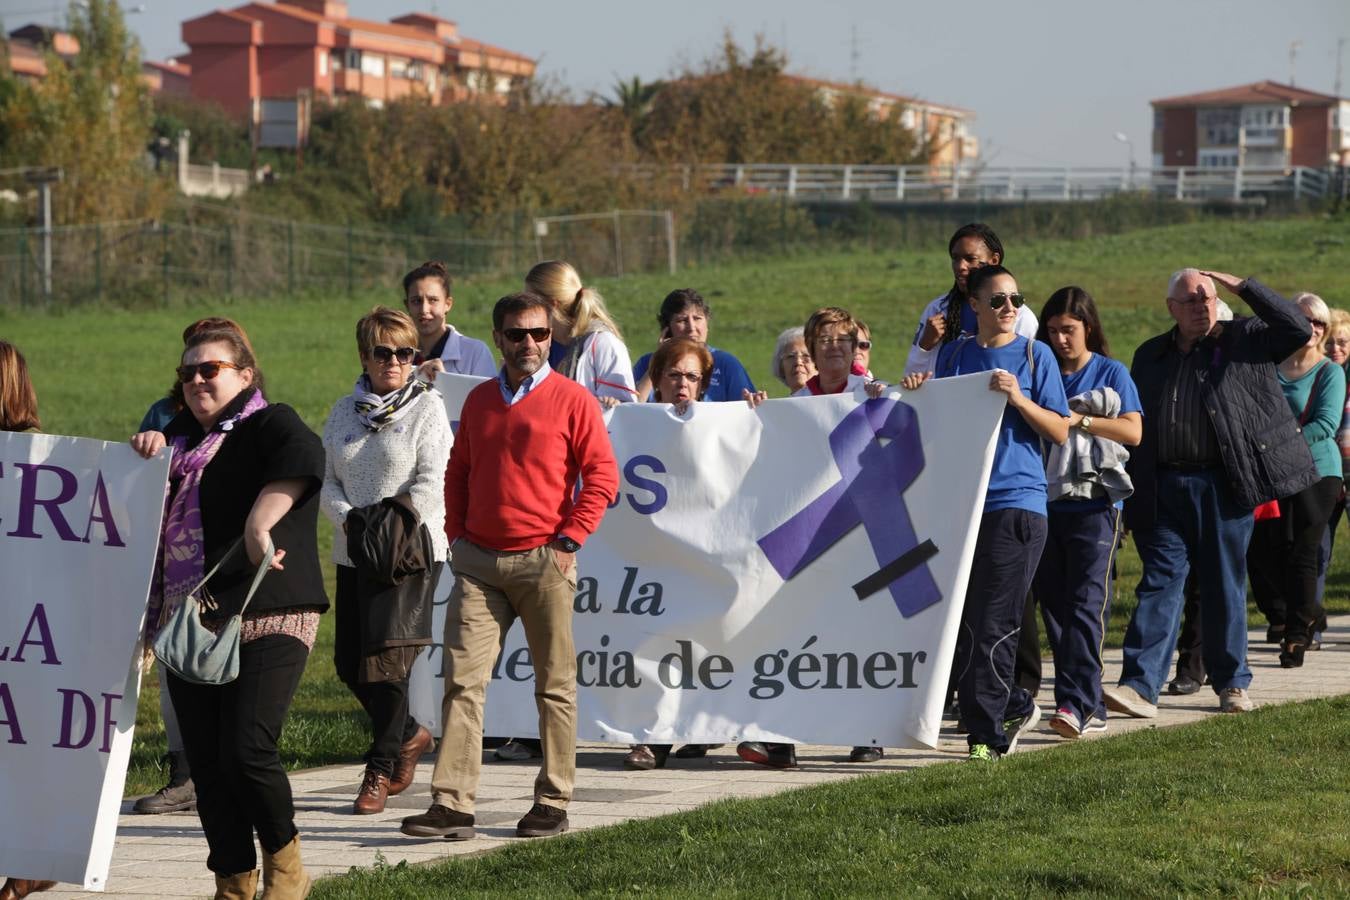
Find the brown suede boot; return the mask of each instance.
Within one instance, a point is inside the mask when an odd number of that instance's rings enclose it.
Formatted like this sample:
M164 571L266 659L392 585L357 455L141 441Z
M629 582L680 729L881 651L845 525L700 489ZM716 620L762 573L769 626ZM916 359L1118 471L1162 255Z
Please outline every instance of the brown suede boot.
M300 839L298 834L291 842L274 854L263 851L263 871L264 885L263 900L305 900L313 883L302 864L300 852Z
M229 876L215 875L216 888L215 900L254 900L257 888L259 873L257 869Z

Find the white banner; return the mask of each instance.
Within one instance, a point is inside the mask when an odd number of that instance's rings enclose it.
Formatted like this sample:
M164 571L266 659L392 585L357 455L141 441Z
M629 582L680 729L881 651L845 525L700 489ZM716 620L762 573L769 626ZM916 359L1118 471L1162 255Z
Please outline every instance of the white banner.
M147 462L126 445L79 438L0 432L0 671L0 873L13 877L57 880L100 892L105 888L132 741L139 689L136 656L158 541L168 469L168 453Z
M682 418L664 404L623 404L612 411L607 422L621 474L620 496L580 554L574 624L579 670L579 737L584 740L673 743L754 740L901 747L935 746L970 563L1004 401L981 375L931 382L915 392L868 401L861 394L767 401L755 411L740 403L698 403ZM493 671L484 730L494 736L530 736L538 733L532 669L520 626L515 626ZM439 645L417 663L412 700L415 715L438 731L442 657ZM442 375L439 381L453 423L474 379ZM445 578L435 628L439 636L451 578Z

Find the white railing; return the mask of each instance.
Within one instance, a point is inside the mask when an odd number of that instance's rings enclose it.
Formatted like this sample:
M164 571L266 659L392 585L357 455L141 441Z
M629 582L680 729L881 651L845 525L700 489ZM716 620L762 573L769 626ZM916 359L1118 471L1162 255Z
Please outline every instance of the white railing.
M224 168L215 163L209 165L185 164L179 166L179 177L180 191L189 196L207 196L215 198L226 198L245 192L250 186L249 170L242 169Z
M1303 167L1260 168L1162 167L1150 169L1079 167L956 168L921 165L713 164L696 166L635 165L628 170L642 178L676 178L684 189L734 190L750 194L770 194L810 200L933 201L973 200L1003 202L1088 200L1129 193L1153 195L1187 201L1226 199L1238 201L1285 195L1297 199L1325 197L1331 180L1328 171Z

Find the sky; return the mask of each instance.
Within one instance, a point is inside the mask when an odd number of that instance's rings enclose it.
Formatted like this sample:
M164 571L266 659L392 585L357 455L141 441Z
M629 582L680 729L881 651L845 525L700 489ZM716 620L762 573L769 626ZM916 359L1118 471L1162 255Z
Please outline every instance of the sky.
M984 161L991 166L1102 165L1149 164L1152 120L1149 100L1263 80L1290 81L1292 45L1296 43L1292 78L1301 87L1332 94L1336 79L1338 42L1341 38L1342 96L1350 95L1350 0L1133 0L1108 3L1097 0L1025 0L1021 3L986 0L840 0L827 4L802 0L691 0L659 4L643 0L573 0L569 3L456 3L449 0L349 0L350 15L382 21L409 11L430 11L459 23L460 34L538 58L540 75L557 80L577 97L611 93L616 80L663 78L714 55L726 31L747 48L760 35L787 53L790 71L830 80L865 82L882 90L973 110ZM123 7L144 6L144 12L127 15L148 59L163 59L185 52L178 27L182 20L243 3L212 0L124 0ZM32 21L59 22L67 3L50 0L0 0L0 17L9 30Z

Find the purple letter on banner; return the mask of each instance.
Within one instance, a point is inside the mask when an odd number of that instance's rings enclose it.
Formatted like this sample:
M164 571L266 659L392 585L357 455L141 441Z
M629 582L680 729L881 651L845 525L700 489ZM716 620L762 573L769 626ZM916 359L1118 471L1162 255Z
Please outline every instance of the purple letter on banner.
M848 414L829 435L830 448L842 478L794 516L757 542L781 578L790 579L861 523L865 529L879 564L884 569L919 545L902 494L923 469L924 461L917 418L912 406L892 399L869 399ZM888 583L891 596L902 615L909 617L941 601L940 592L926 564L918 564Z

